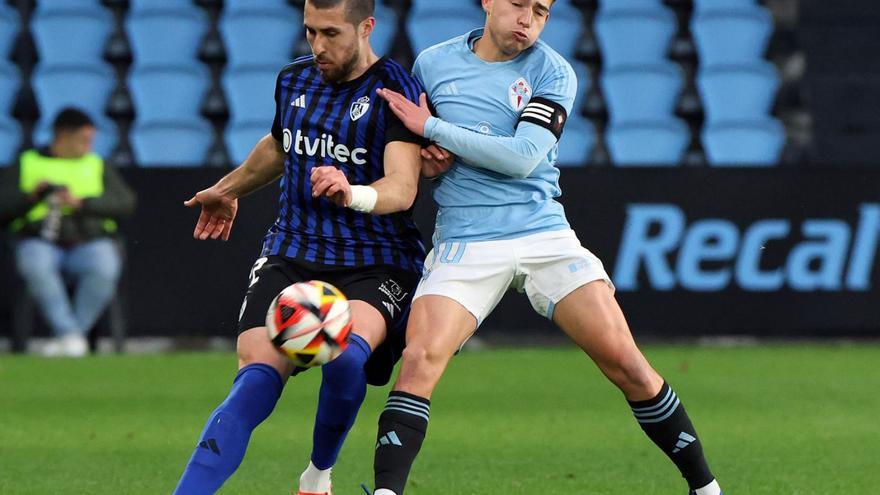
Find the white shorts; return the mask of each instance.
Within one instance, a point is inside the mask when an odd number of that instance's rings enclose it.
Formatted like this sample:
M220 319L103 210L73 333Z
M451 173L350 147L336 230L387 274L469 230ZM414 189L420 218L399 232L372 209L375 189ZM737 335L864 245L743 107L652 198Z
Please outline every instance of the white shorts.
M448 241L434 247L427 259L424 273L412 300L425 295L441 295L455 300L475 316L478 326L485 320L500 301L507 289L512 288L527 294L533 308L540 314L552 320L554 307L559 301L579 287L597 280L603 280L613 289L613 285L600 260L581 245L574 231L568 229L541 233L508 240L488 241Z

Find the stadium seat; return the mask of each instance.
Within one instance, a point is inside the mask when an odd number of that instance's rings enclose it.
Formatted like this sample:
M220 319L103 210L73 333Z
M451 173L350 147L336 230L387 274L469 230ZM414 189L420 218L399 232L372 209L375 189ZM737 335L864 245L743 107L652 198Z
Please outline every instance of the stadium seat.
M130 139L136 162L143 167L151 167L180 166L195 167L203 165L209 148L213 140L212 126L203 120L180 122L169 121L144 124L136 123L131 132Z
M452 9L440 2L436 2L418 7L414 5L406 23L406 31L415 54L419 54L425 49L439 43L464 34L474 29L482 27L485 22L485 13L473 3L470 8L463 5L459 8Z
M662 0L599 0L599 10L607 12L617 10L626 10L650 8L662 5Z
M16 66L0 61L0 118L3 118L11 113L13 107L21 84L20 72Z
M126 26L133 53L134 64L143 66L156 65L183 65L188 66L196 62L200 42L207 28L207 21L202 11L187 1L185 6L172 9L163 7L138 9L132 9L126 22Z
M39 64L33 76L32 84L40 110L40 118L34 131L34 141L38 144L48 143L51 138L51 122L60 110L69 106L78 108L86 112L96 123L99 131L96 137L95 146L96 151L105 156L112 151L118 139L116 126L104 114L108 98L115 84L113 71L107 65L86 66L70 65L46 66Z
M71 8L80 9L102 9L100 0L38 0L36 3L36 12L39 13L43 12L64 11L70 10Z
M238 166L247 156L255 144L262 138L271 131L272 121L271 120L264 122L247 122L232 124L227 128L224 139L230 156L233 161L234 166Z
M692 18L691 27L702 68L716 65L747 64L761 60L764 56L774 27L771 15L763 7L755 6L751 8L729 9L712 9L696 13Z
M10 53L17 35L20 29L20 19L18 13L9 6L4 3L0 3L0 60L6 60Z
M571 113L580 115L586 104L586 97L592 85L592 81L589 69L585 64L576 61L571 64L577 79L577 90L574 105Z
M144 124L157 121L186 121L199 119L201 105L209 86L210 76L204 67L198 65L190 67L157 66L145 67L136 67L129 72L128 85L133 102L137 121Z
M757 4L757 0L694 0L694 6L696 11L703 11L721 8L734 8L753 7Z
M224 0L223 7L226 12L232 12L238 10L248 10L253 8L255 4L259 3L259 7L272 9L281 8L290 8L291 2L287 0L260 0L258 3L253 0Z
M375 12L376 24L373 32L371 36L371 44L376 54L380 56L388 55L392 50L392 45L397 35L398 29L398 17L394 9L385 6L380 2L376 2L375 7Z
M702 139L709 163L716 166L772 166L778 164L785 142L785 129L777 120L768 118L762 120L720 123L707 125L702 132Z
M73 64L94 65L103 63L103 52L112 27L112 16L96 2L90 7L71 6L65 9L38 9L32 21L32 30L40 62L47 65L64 64Z
M557 164L562 167L571 166L584 166L588 161L596 139L595 129L589 120L578 115L571 118L567 121L561 138L559 142Z
M601 75L600 82L607 105L611 123L621 123L637 120L664 120L672 117L676 103L684 84L682 71L673 63L632 66L621 66L607 70Z
M479 8L479 0L444 0L443 2L439 2L436 0L411 0L412 9L417 12L418 11L424 9L436 9L457 10L464 9ZM410 11L410 15L416 12Z
M16 121L6 116L0 115L0 167L9 166L15 161L17 152L21 144L22 138L20 126Z
M269 8L253 7L247 8L243 6L235 10L225 10L220 23L220 32L227 50L227 68L236 68L245 65L275 65L278 70L291 61L294 46L301 37L303 31L301 14L291 7Z
M769 61L746 66L717 66L701 71L697 78L697 84L706 114L706 120L710 123L717 123L726 121L751 120L767 117L771 111L779 85L779 77L773 65Z
M680 164L690 140L690 133L686 124L676 119L665 119L667 120L633 122L611 125L607 132L607 144L613 163L618 166L674 166Z
M539 38L549 45L561 55L570 61L574 60L576 55L579 44L583 35L584 27L583 15L580 10L570 6L561 4L552 6L552 28L544 30Z
M274 93L278 70L276 66L243 66L236 69L229 69L223 77L222 83L229 107L230 113L230 119L231 123L254 122L261 122L265 125L271 124L275 113Z
M597 15L595 28L605 67L612 67L623 65L659 62L665 58L671 42L677 30L677 21L675 15L663 6L628 10L615 10L602 11Z

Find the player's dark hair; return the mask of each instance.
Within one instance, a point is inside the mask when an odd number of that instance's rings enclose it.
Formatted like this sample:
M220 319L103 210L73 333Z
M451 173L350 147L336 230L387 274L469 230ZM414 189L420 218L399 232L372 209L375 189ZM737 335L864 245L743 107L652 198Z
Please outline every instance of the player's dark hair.
M346 19L352 24L357 25L366 18L374 15L375 4L375 0L306 0L318 9L328 9L337 7L340 3L345 3Z
M66 107L57 114L53 123L53 132L56 133L63 131L75 131L87 126L91 127L95 127L93 120L84 112L76 108L70 107Z

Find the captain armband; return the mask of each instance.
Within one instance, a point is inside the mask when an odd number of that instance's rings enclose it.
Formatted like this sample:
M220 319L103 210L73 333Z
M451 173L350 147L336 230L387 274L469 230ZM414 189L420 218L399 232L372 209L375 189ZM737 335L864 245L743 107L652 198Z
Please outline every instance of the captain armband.
M524 109L519 118L519 122L528 122L546 128L559 140L562 134L565 123L567 119L567 113L564 107L557 103L548 99L540 97L536 97L531 99Z

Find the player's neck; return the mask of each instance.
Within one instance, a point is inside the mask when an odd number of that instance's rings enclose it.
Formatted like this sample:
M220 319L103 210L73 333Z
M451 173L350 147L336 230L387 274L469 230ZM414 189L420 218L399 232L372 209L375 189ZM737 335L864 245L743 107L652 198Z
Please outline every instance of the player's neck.
M369 49L364 51L355 67L343 82L349 82L357 79L360 77L380 59L373 51L371 47Z
M486 62L505 62L514 59L520 54L518 53L511 55L505 54L493 39L489 30L485 29L482 37L481 37L474 42L473 51L477 57Z

